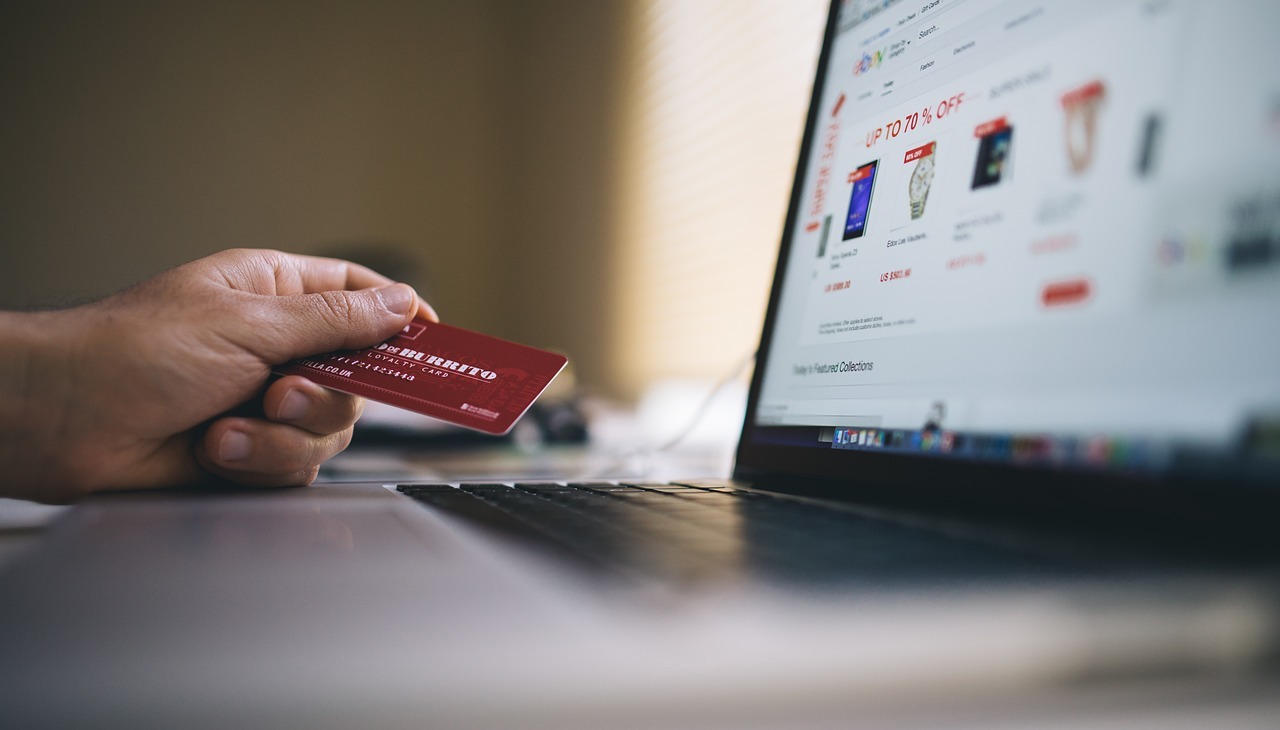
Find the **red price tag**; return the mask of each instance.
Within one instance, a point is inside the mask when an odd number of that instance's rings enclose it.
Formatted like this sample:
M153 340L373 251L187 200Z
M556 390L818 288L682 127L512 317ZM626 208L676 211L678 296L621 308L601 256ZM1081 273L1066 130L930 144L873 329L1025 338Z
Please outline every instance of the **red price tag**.
M982 138L1004 129L1008 126L1007 117L1000 117L1000 118L986 122L977 126L975 130L975 137Z
M1065 93L1061 98L1061 103L1064 108L1072 108L1082 103L1098 99L1105 95L1105 88L1103 84L1100 80L1096 80Z
M931 142L908 151L904 158L904 163L908 163L933 154L936 146L936 142Z
M849 174L848 181L850 184L855 183L870 176L874 168L871 166L865 166L867 167L860 168Z

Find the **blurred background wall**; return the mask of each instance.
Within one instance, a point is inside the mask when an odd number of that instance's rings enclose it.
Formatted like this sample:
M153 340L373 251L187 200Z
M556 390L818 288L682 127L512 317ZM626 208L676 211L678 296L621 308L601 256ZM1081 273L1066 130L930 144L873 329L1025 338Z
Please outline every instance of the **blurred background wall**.
M67 306L106 294L163 269L230 246L260 246L362 259L418 286L448 322L569 353L580 381L602 394L629 399L656 378L713 377L731 368L755 344L780 232L825 5L814 0L367 0L363 2L10 2L0 14L0 308Z

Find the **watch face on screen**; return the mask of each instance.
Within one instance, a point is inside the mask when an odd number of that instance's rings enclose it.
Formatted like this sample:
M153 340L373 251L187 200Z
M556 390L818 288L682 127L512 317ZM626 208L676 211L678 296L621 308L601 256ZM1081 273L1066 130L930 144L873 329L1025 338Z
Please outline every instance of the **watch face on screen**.
M906 159L914 159L914 166L908 180L908 210L911 220L918 220L923 216L925 204L935 175L936 157L936 143L932 142L907 153Z
M866 230L878 162L878 160L861 166L849 175L849 180L852 184L851 198L843 236L843 240L849 240L863 236Z

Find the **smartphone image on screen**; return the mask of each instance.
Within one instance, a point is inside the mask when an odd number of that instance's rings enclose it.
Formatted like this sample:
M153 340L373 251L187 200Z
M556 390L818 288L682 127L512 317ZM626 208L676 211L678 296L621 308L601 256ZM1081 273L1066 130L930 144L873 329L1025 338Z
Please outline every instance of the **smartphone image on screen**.
M998 184L1005 175L1007 163L1011 150L1013 129L1007 125L981 137L971 188L977 189Z
M852 184L852 190L850 204L842 239L846 241L863 236L866 229L878 162L878 160L862 165L849 175L849 180Z
M827 245L832 225L832 216L828 215L824 217L821 227L818 252L818 258L823 258L826 254Z

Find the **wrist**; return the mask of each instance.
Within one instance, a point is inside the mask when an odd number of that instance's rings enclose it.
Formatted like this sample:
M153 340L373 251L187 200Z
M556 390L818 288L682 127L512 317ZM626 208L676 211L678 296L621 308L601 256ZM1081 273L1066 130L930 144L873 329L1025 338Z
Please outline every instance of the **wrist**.
M14 313L0 311L0 495L42 499L54 496L49 489L54 481L62 482L60 491L77 488L67 468L68 460L64 445L70 441L66 432L72 396L72 335L70 328L75 318L67 312Z

